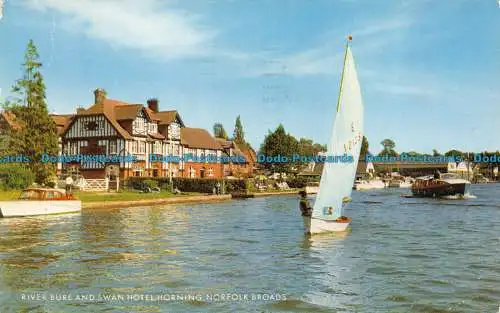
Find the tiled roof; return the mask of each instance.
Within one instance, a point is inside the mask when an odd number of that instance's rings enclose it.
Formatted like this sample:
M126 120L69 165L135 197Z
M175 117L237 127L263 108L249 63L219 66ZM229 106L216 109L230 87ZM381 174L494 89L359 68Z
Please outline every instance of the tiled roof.
M57 130L58 135L59 135L63 134L66 129L69 125L74 116L75 115L70 114L60 115L54 114L50 114L51 118L53 119L56 124Z
M189 128L185 127L181 129L181 144L185 145L189 148L211 149L214 150L222 150L222 146L219 143L207 130L198 128Z
M153 115L159 122L159 125L167 125L173 122L177 119L180 121L181 126L184 126L184 124L180 117L180 116L176 110L172 110L170 111L154 112Z
M114 115L117 121L118 120L132 120L136 118L138 114L138 111L142 109L142 105L138 104L132 104L128 105L123 105L115 106L114 111Z
M228 140L221 138L215 138L224 149L232 149L232 152L234 156L239 156L243 157L246 161L246 163L250 162L254 162L255 164L256 159L256 155L254 150L247 144L238 144L234 141Z
M247 161L255 163L257 159L256 153L252 147L248 144L236 144L240 151L244 154Z
M54 114L49 114L49 115L55 123L56 124L57 132L59 135L63 133L65 129L69 124L73 116L74 115L68 114L60 114L62 115ZM0 115L3 117L7 124L14 129L21 129L22 126L17 122L16 121L16 117L14 113L8 111L4 111L0 113Z
M154 139L165 139L165 136L159 133L156 134L150 133L149 132L148 136Z
M118 122L116 118L115 111L116 107L125 107L129 106L133 107L136 105L131 105L127 103L120 101L108 99L103 99L102 103L95 104L91 106L87 109L77 110L77 116L84 115L90 115L103 114L121 136L126 139L131 139L132 137ZM126 114L119 113L123 118ZM126 108L126 113L129 113Z
M215 138L224 149L229 149L234 147L234 145L232 141L221 138Z

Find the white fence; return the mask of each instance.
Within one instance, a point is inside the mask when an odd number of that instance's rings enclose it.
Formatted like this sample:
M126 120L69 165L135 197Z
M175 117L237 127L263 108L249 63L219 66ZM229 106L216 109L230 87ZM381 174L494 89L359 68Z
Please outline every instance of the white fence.
M119 187L119 179L111 181L107 178L103 179L86 179L82 177L82 178L78 179L74 186L78 187L80 190L85 191L118 191Z
M79 186L82 191L108 191L109 185L109 181L106 177L106 179L83 179L79 182Z

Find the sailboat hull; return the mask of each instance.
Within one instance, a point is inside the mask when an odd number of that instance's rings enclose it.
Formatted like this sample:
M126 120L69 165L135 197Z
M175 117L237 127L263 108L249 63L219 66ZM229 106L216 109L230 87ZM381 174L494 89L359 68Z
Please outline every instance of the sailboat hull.
M315 234L333 232L342 232L346 231L350 223L348 222L339 222L332 220L326 220L315 218L307 217L303 217L304 223L304 232L311 235Z

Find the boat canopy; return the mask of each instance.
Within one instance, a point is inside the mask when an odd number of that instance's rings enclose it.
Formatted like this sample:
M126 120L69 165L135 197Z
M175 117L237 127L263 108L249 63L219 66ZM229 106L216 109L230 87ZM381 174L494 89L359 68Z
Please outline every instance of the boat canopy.
M458 179L460 178L459 175L451 173L443 173L445 174L441 174L441 179Z
M66 195L65 190L60 189L40 188L28 188L23 191L20 196L18 200L70 200L74 198L70 195Z

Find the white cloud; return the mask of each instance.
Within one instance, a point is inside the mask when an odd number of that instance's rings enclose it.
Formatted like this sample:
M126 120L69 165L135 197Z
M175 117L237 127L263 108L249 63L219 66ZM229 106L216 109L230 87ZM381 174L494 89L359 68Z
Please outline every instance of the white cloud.
M179 9L175 9L158 0L143 0L139 1L129 0L27 0L24 4L29 8L43 11L54 10L63 15L63 24L74 31L82 33L91 38L98 39L118 49L122 48L140 51L150 56L163 59L208 55L213 53L213 41L217 34L215 30L202 24L201 17Z

